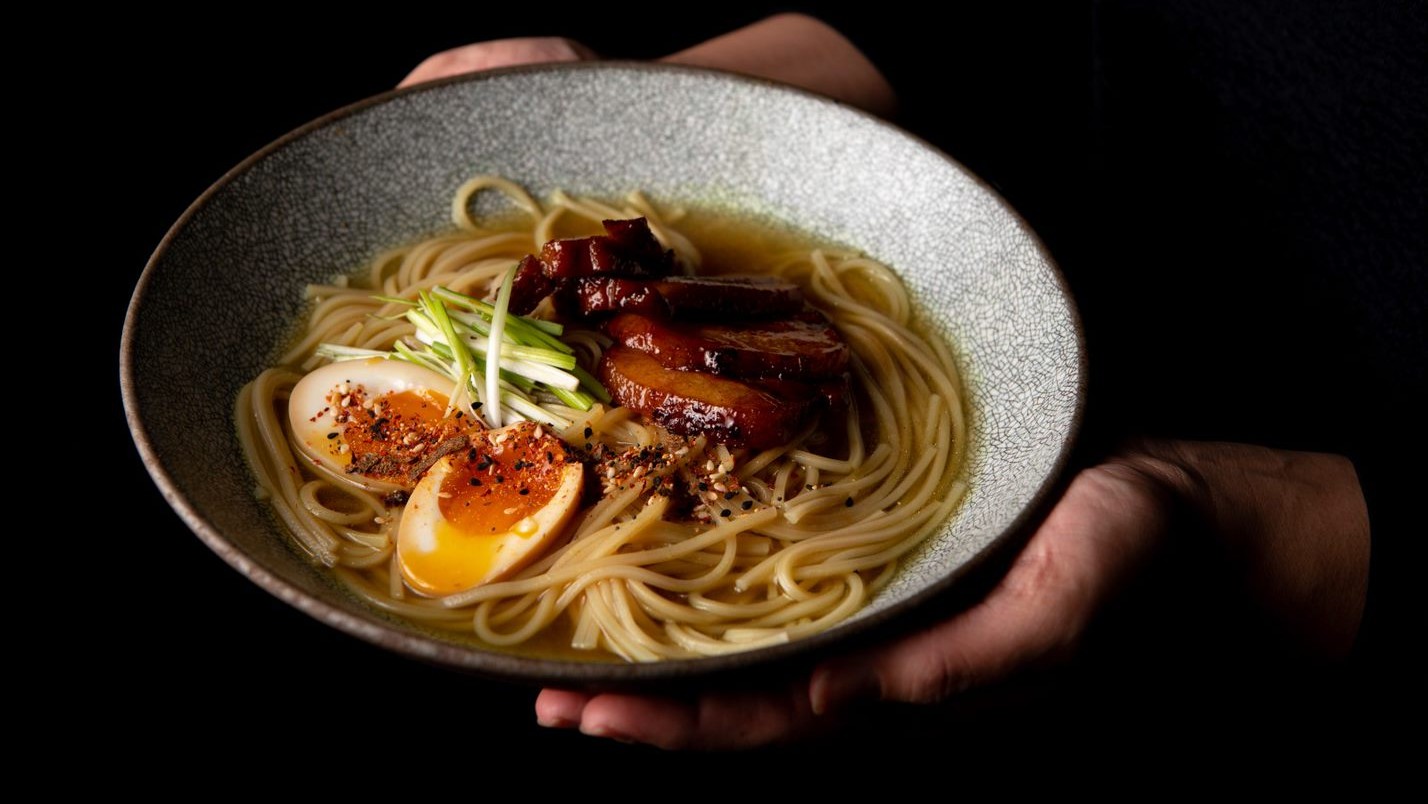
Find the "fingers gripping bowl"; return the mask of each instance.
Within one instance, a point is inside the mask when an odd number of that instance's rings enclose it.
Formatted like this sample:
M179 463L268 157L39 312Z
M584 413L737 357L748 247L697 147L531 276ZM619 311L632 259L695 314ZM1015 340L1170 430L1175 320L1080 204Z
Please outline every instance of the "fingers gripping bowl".
M584 65L513 70L388 95L336 113L281 140L235 169L197 202L166 237L139 283L126 324L121 368L128 418L145 461L176 510L206 543L243 574L314 617L359 637L414 656L510 678L573 685L685 677L784 658L828 646L883 623L948 587L1016 531L1044 496L1062 466L1079 418L1084 375L1081 342L1071 302L1040 244L1003 202L947 157L882 122L820 98L766 83L708 72L632 65ZM364 265L385 248L448 228L453 190L478 172L501 173L542 197L557 189L615 199L636 188L662 203L717 208L764 222L789 222L818 240L854 247L894 267L919 305L923 329L950 342L965 386L967 494L949 520L902 562L896 574L859 612L831 630L800 640L730 655L635 664L541 658L481 648L472 641L385 616L354 598L303 556L254 491L231 424L233 400L242 386L272 363L304 311L304 288Z

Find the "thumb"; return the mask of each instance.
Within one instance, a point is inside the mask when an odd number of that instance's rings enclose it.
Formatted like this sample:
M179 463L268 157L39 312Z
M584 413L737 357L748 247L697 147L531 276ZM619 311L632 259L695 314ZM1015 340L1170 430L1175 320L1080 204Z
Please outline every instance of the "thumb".
M1015 665L1027 663L1038 654L1046 653L1058 639L1051 623L1040 623L1045 613L1040 606L1023 604L1016 596L1003 596L999 593L942 624L866 653L831 660L816 669L807 690L814 713L824 714L860 700L904 701L908 703L932 703L1011 672Z
M1070 654L1100 603L1136 568L1165 527L1151 495L1136 474L1099 468L1082 472L1011 566L999 585L980 603L931 628L854 656L830 660L816 669L810 681L810 706L818 714L863 698L923 703L938 701L962 690L1007 676L1019 668L1036 666Z

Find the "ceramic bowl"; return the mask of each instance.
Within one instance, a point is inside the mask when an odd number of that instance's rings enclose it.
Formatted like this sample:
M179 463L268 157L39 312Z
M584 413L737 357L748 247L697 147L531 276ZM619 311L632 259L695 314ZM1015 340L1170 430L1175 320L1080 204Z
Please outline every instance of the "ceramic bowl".
M605 63L511 69L392 92L335 112L282 138L236 167L192 204L158 246L133 295L122 338L121 377L127 416L143 460L167 499L196 535L236 570L289 604L342 631L413 657L509 679L579 686L621 684L700 677L833 649L856 635L867 637L963 582L971 569L1012 541L1045 502L1066 461L1083 405L1084 351L1073 303L1057 270L1033 232L1000 197L948 156L885 122L827 99L769 82L687 68ZM473 174L491 172L515 179L539 196L556 189L614 197L637 187L656 201L712 205L790 223L819 238L856 247L899 271L932 328L952 342L966 385L970 422L968 493L953 517L903 564L895 580L851 620L821 635L765 649L713 658L642 664L541 660L482 648L386 618L350 597L296 549L259 499L235 440L232 409L239 388L267 366L303 311L303 287L355 269L384 247L448 228L449 198Z

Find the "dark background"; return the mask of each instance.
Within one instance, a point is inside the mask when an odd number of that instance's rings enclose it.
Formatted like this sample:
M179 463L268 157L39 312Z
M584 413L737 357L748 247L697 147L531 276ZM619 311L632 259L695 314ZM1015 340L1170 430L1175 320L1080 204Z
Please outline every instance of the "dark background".
M1042 235L1077 293L1090 344L1092 383L1083 461L1128 433L1210 438L1348 453L1372 469L1376 562L1381 526L1406 545L1386 443L1400 449L1423 398L1423 200L1424 14L1413 4L1388 5L1370 20L1312 8L1286 16L1248 4L1226 4L1212 15L1193 3L1123 3L956 7L952 26L905 14L825 15L868 51L901 93L900 122L933 141L996 186ZM712 762L540 730L531 711L535 691L418 665L321 626L261 591L209 553L168 508L142 468L113 393L105 424L117 439L115 475L143 525L138 547L119 556L133 587L107 600L101 627L115 644L94 687L112 722L144 722L161 737L147 748L211 760L242 754L363 767L420 746L433 767L510 755L562 755L619 765L700 766ZM238 15L214 24L124 19L143 32L69 43L102 88L76 119L104 129L100 199L105 201L104 322L116 348L125 304L150 252L190 202L242 158L316 116L392 87L426 55L467 42L518 35L567 35L612 58L654 58L796 4L752 4L687 13L637 5L564 14L482 9L438 20L284 19ZM1381 675L1381 660L1357 659L1348 671L1293 668L1247 644L1217 641L1200 606L1183 601L1155 611L1121 610L1070 670L946 707L869 712L823 743L779 751L800 760L865 750L896 758L925 750L957 759L973 777L1022 764L1184 770L1211 742L1225 768L1259 768L1268 756L1375 760L1378 726L1422 709L1422 675ZM1390 654L1417 620L1389 614L1378 641Z

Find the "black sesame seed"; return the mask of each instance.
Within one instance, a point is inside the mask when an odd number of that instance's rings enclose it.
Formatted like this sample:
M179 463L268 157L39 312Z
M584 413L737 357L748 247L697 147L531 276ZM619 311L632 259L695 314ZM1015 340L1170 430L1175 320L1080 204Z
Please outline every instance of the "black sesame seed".
M482 484L479 478L471 477L469 480L469 484L472 486L481 486Z
M326 437L329 441L337 438L339 434L338 432L329 432Z
M851 507L855 504L853 498L850 496L846 498L844 503L845 507Z
M742 510L750 510L753 506L753 500L746 500L741 504Z
M594 430L590 427L585 427L583 433L584 437L588 439L592 437Z
M478 401L471 404L471 408L475 411L479 411L483 405L483 402Z
M725 501L734 499L738 495L734 492L731 491L724 494Z
M732 515L732 511L726 508L721 510L720 517L729 517Z
M529 488L521 488L518 493L523 496L529 495Z

